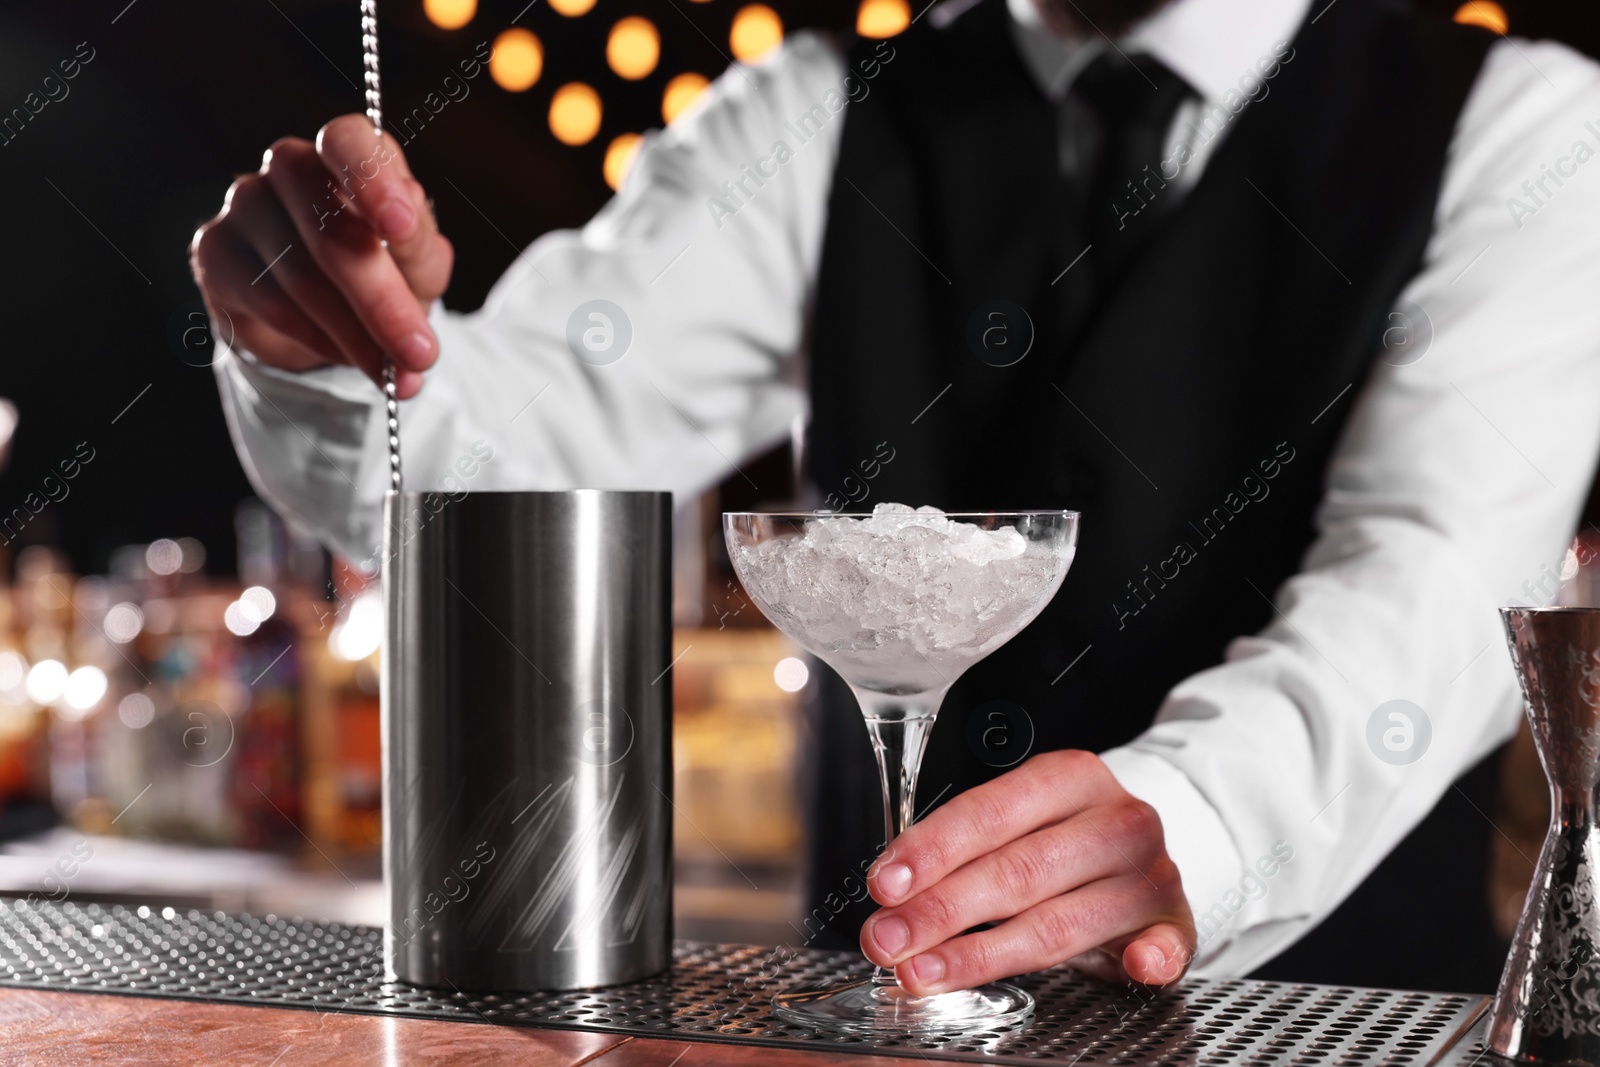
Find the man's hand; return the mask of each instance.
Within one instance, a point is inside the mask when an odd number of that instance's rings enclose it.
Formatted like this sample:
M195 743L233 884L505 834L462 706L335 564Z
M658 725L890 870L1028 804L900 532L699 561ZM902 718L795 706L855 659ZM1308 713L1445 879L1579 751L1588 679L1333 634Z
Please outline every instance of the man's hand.
M1037 755L1012 772L957 796L901 835L875 864L867 882L873 898L884 907L868 920L861 933L862 950L875 964L894 967L900 983L914 994L927 995L964 988L1066 962L1108 980L1163 985L1180 979L1196 951L1195 927L1175 864L1166 853L1160 821L1154 809L1125 792L1099 757L1079 750ZM999 925L973 934L964 930L998 920Z
M334 363L357 366L379 381L385 353L395 358L399 396L414 396L439 352L425 310L446 289L453 262L453 247L438 231L426 196L391 137L377 135L366 117L346 114L321 129L316 144L290 137L278 141L267 151L259 171L234 181L220 214L199 228L191 245L191 266L208 310L217 323L231 323L232 340L266 364L295 372Z

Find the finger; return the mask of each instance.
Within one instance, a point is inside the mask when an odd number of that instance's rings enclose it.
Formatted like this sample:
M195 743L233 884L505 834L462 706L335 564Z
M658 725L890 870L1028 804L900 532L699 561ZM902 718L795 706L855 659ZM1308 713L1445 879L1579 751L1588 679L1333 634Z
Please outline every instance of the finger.
M425 377L419 372L397 369L396 375L397 399L405 400L416 396L420 391Z
M404 179L407 193L423 221L411 238L403 241L390 241L389 250L418 300L425 306L442 295L447 287L453 267L453 244L438 231L432 207L421 184L412 179Z
M191 246L196 276L202 279L202 296L213 321L226 316L232 327L232 342L258 356L271 355L271 364L293 371L306 370L340 361L337 347L270 276L259 277L265 266L252 248L240 238L235 227L216 222L201 228Z
M328 365L327 361L317 352L302 342L291 332L279 329L247 313L236 311L227 314L232 334L231 340L235 346L254 354L271 351L275 354L273 366L292 371L302 371Z
M1143 931L1122 950L1121 959L1124 970L1131 980L1153 986L1167 985L1181 978L1193 960L1196 949L1196 936L1192 923L1159 923Z
M1135 959L1132 973L1125 962L1125 954L1132 945L1143 940L1146 930L1111 941L1065 961L1063 965L1093 976L1107 983L1119 985L1134 981L1153 986L1167 985L1180 979L1192 961L1194 953L1164 935L1156 947L1160 954L1159 959L1148 954L1148 946L1142 945L1135 955L1144 959L1142 963ZM1171 924L1159 924L1150 930L1178 929Z
M892 966L981 923L1010 918L1029 907L1099 879L1137 872L1155 858L1161 844L1159 822L1148 808L1129 798L1126 803L1102 806L1008 843L975 859L898 906L881 910L869 919L861 931L861 949L876 965Z
M416 298L396 264L369 225L347 210L331 216L315 202L328 173L310 145L290 139L276 143L268 154L263 170L301 238L327 277L337 286L368 333L402 370L425 371L437 358L437 343Z
M338 287L326 275L303 245L284 207L263 178L257 177L236 194L235 201L245 201L248 209L239 211L237 231L266 265L251 283L252 288L271 278L336 347L336 360L359 368L375 381L381 381L383 354L350 307Z
M413 238L426 221L406 183L412 176L403 153L391 136L377 132L365 115L349 114L333 119L318 132L316 143L318 156L334 182L334 194L349 204L355 214L369 222L379 235L392 243L403 243Z
M999 842L1012 840L1078 813L1118 786L1104 763L1091 753L1059 750L1034 757L1015 770L957 796L896 838L870 872L868 882L872 895L881 905L897 905L971 860L994 849Z
M1197 953L1197 935L1194 920L1175 865L1168 857L1152 868L1151 879L1163 887L1174 903L1170 918L1133 933L1112 940L1067 961L1068 966L1116 983L1132 980L1148 985L1165 985L1178 980L1188 969Z
M1087 952L1101 944L1164 920L1167 901L1141 876L1132 874L1099 881L1066 895L1054 897L1036 905L999 926L952 939L938 947L911 957L896 968L896 977L908 991L920 996L966 988L1048 967Z
M422 185L410 176L398 148L387 135L381 141L363 116L345 116L327 125L319 136L318 155L329 175L317 214L320 226L329 218L348 213L364 221L387 242L387 248L418 298L425 305L444 293L453 265L453 245L439 233L432 206Z
M254 251L229 229L210 224L197 233L192 252L197 280L202 279L202 298L213 320L228 322L230 345L248 351L258 358L270 358L271 365L290 371L302 371L341 362L339 348L278 285L270 276L250 284L264 269ZM419 372L397 371L397 399L410 399L419 393L424 379Z

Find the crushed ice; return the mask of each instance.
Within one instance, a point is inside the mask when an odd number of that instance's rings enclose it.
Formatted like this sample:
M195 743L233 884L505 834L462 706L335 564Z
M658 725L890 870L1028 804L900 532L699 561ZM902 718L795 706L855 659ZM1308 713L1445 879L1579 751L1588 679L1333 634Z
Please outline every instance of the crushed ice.
M842 670L851 662L880 676L959 672L1009 639L1041 610L1061 581L1073 552L1029 540L1011 526L991 530L949 517L936 508L879 503L868 518L821 516L807 523L803 536L740 547L734 561L747 590L778 626Z

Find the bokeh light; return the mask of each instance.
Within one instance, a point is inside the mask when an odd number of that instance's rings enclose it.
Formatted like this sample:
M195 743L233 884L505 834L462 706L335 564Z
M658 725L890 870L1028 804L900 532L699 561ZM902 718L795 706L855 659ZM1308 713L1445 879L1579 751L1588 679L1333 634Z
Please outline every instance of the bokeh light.
M587 144L597 135L601 124L602 110L600 97L592 87L579 81L560 86L552 97L549 113L549 125L554 136L563 143L572 146Z
M131 729L140 729L148 725L153 721L155 710L154 702L144 693L132 693L122 699L118 705L118 718Z
M0 651L0 697L13 701L18 701L26 696L25 684L28 673L28 664L21 654L11 650Z
M181 567L183 560L182 547L174 540L163 538L151 543L146 549L146 563L152 573L161 576L166 576L176 573Z
M87 711L95 707L105 695L108 687L108 678L100 668L93 666L82 666L71 672L66 682L63 693L67 704L76 711Z
M762 59L783 41L783 25L781 19L773 9L763 4L756 3L745 6L735 15L730 33L730 48L736 59L746 63L755 63Z
M438 27L448 30L458 29L470 22L476 12L478 0L424 0L423 5L425 16Z
M103 630L106 637L111 641L118 644L125 644L137 637L144 625L144 613L137 605L130 602L123 602L115 605L107 611L103 621Z
M637 80L645 77L655 70L660 57L660 35L654 24L648 19L636 15L620 19L613 27L608 38L606 52L608 64L617 75L628 80Z
M538 81L542 73L544 54L542 44L537 36L524 28L514 27L504 31L495 39L494 47L489 63L491 77L501 88L513 92L525 91Z
M607 149L603 165L604 176L608 186L614 190L619 190L642 142L642 136L634 133L624 133L613 139Z
M663 94L662 113L664 121L670 123L693 104L709 86L709 80L704 76L693 71L677 75L670 80Z
M239 599L242 612L258 624L265 621L272 616L276 607L275 596L263 586L253 586L244 590Z
M51 704L60 699L66 687L69 675L66 666L55 659L47 659L34 664L27 674L26 691L29 697L37 703L43 705Z
M550 0L550 6L559 14L569 17L578 17L584 15L594 7L596 0Z
M176 542L181 552L182 561L179 569L184 573L196 573L203 568L206 558L206 552L202 543L193 537L181 537Z
M778 687L786 692L797 692L804 688L809 679L809 670L804 661L794 657L786 657L778 662L774 670L774 680Z
M377 651L381 645L385 624L381 595L374 593L364 593L351 604L343 620L336 625L329 638L330 650L336 658L346 661L363 660Z
M862 0L858 10L856 27L859 35L869 38L887 38L903 32L910 25L911 13L908 0Z
M237 636L243 637L251 635L258 629L260 624L258 620L254 619L240 601L235 601L228 604L224 612L224 625L229 631Z
M1509 18L1504 8L1493 0L1469 0L1457 9L1453 17L1456 23L1483 27L1503 36L1509 31Z

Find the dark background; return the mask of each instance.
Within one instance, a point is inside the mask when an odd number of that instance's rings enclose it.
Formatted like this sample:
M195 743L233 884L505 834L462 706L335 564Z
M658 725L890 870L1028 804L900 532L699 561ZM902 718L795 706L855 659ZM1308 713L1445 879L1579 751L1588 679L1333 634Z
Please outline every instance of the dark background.
M187 269L186 246L196 226L215 212L233 176L256 169L264 149L280 135L311 137L328 117L362 109L359 16L357 0L151 0L35 3L0 9L0 116L10 112L85 41L95 54L60 100L49 104L0 150L4 313L0 389L22 412L10 463L0 475L0 516L8 514L85 440L95 452L62 501L44 508L17 543L61 544L80 573L103 571L116 546L163 537L195 536L205 544L213 572L233 570L233 507L251 493L228 439L211 373L177 339L201 305ZM412 168L434 197L440 224L457 246L457 268L446 302L451 309L474 309L519 249L547 230L580 225L609 198L600 163L613 136L659 126L661 93L671 76L691 70L713 78L726 67L728 28L744 0L604 0L575 20L558 15L545 0L484 0L466 27L446 32L426 21L420 0L383 0L379 10L386 111L405 113L515 18L545 45L545 71L531 91L510 94L480 74L464 101L450 103L406 148ZM1513 34L1561 40L1600 56L1600 9L1527 0L1505 3ZM648 16L662 32L662 59L655 73L637 83L621 80L604 63L605 36L616 19L633 14ZM549 132L546 115L552 90L573 79L594 85L606 106L601 133L585 147L562 146ZM857 0L769 0L787 29L853 27ZM460 188L431 180L447 163ZM1456 4L1430 0L1424 6L1448 16Z

